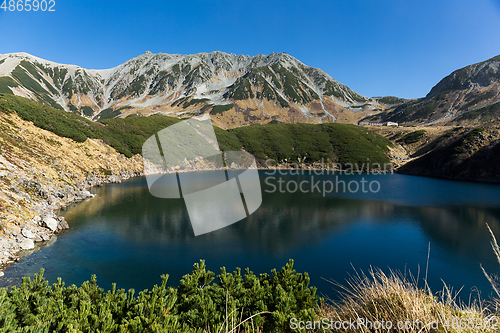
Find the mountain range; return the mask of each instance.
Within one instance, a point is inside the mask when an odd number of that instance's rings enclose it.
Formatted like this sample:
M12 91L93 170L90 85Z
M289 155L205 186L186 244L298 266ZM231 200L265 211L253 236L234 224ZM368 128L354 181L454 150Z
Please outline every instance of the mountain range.
M275 122L298 123L312 123L335 122L352 123L376 111L384 111L387 105L361 95L335 80L323 70L307 66L288 54L282 53L273 53L269 55L246 56L216 52L187 55L154 54L147 52L114 68L105 70L91 70L73 65L64 65L41 59L25 53L15 53L0 55L0 92L14 94L47 104L55 108L73 112L92 120L99 120L139 113L145 115L158 113L181 117L186 117L203 114L212 114L213 123L223 128L231 128L245 125Z
M22 96L67 111L73 112L94 121L137 114L144 115L163 114L181 118L203 115L210 115L214 124L222 128L233 128L247 125L273 123L323 123L327 122L356 123L362 119L373 122L395 122L405 125L472 125L500 117L500 55L455 71L443 79L423 98L407 100L390 96L367 98L334 79L323 70L307 66L295 58L285 53L251 56L216 52L188 55L168 54L147 52L112 69L92 70L73 65L65 65L41 59L26 53L0 54L0 92Z

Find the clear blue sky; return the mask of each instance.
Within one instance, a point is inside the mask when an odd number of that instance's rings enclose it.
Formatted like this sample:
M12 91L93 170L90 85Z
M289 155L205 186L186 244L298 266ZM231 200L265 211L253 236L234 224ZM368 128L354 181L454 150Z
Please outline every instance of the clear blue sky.
M500 54L500 0L373 0L277 1L273 0L231 1L115 1L78 1L56 0L55 12L12 12L0 10L0 53L25 52L56 62L76 64L86 68L102 69L114 67L146 51L156 52L188 54L218 50L231 53L252 55L285 52L297 58L307 65L323 69L334 78L366 96L394 95L407 98L423 97L442 78L456 69Z

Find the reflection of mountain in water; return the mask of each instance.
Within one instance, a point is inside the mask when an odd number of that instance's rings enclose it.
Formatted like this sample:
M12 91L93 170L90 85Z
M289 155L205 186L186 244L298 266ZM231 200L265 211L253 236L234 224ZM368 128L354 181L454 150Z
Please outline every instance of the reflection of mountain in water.
M194 237L188 215L182 200L169 200L155 198L148 193L144 178L97 189L98 198L81 204L73 208L67 213L66 217L72 227L77 227L99 223L104 223L116 233L125 237L131 241L141 243L161 243L232 244L237 243L248 249L271 254L283 253L309 245L313 245L325 240L342 234L347 227L359 222L380 224L410 222L419 225L432 242L461 256L475 256L474 260L481 262L492 260L492 254L485 222L489 223L495 233L500 234L500 208L482 207L471 205L432 207L409 206L370 199L362 200L353 198L329 197L324 198L316 195L295 193L263 193L263 205L248 218L223 229L205 235Z

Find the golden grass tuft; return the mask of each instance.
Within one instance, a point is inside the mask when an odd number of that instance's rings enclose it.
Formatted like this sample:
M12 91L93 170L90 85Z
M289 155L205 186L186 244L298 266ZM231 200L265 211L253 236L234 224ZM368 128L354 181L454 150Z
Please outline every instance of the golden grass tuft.
M355 328L326 330L326 332L417 332L421 333L430 332L496 332L500 328L499 324L495 330L494 326L498 321L494 314L496 312L485 306L485 302L475 302L471 304L464 304L457 300L457 294L450 290L445 285L439 297L435 296L429 291L419 288L416 280L410 275L405 275L392 271L388 275L379 269L373 269L367 274L362 272L351 278L345 286L334 283L341 288L339 301L328 300L330 304L317 311L320 319L327 318L331 321L328 328L331 328L332 322L345 322L361 320ZM375 323L386 323L383 327L377 328ZM366 324L362 324L363 319Z

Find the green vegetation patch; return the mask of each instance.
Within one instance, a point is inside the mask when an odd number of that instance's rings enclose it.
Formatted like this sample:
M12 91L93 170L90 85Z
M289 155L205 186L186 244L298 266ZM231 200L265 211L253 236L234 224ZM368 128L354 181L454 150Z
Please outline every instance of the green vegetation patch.
M116 118L122 114L122 110L133 108L130 106L124 106L114 110L112 108L108 108L101 111L97 116L97 120L101 121L102 120Z
M266 332L282 332L289 331L290 319L295 318L311 321L318 319L314 309L323 304L323 300L316 295L316 287L309 287L310 279L307 273L297 273L293 268L293 259L279 271L273 269L270 274L264 273L257 276L247 268L243 272L238 268L233 272L227 272L223 266L219 275L206 269L205 261L195 264L192 273L183 276L178 287L167 286L168 275L161 275L161 284L135 294L135 290L116 289L116 284L107 292L98 286L95 274L79 287L73 285L66 287L61 278L51 286L43 276L44 270L30 278L23 278L22 284L9 290L5 288L0 289L0 320L2 331L9 332L186 332L225 332L228 323L234 327L240 323L241 332L251 332L256 326Z
M436 111L437 105L432 100L424 101L420 98L419 100L411 101L400 105L393 111L389 113L386 119L383 119L383 121L389 121L402 123L417 120L428 119Z
M311 102L311 97L307 93L301 86L300 82L295 74L291 72L284 67L279 64L273 64L271 67L276 74L279 75L283 83L283 91L285 96L297 103L305 104Z
M9 88L14 87L18 87L18 83L13 80L12 78L5 76L4 77L0 77L0 93L13 94L12 90Z
M293 162L305 157L308 164L323 160L339 163L343 165L348 163L361 165L366 162L383 164L389 162L385 153L392 144L386 139L363 128L351 125L331 123L318 125L310 124L277 124L256 125L238 128L226 131L236 136L241 144L241 148L253 154L262 162L268 159L272 159L278 162L285 160Z
M390 105L399 104L404 102L405 100L406 99L396 97L394 96L386 96L379 99L378 100L379 103Z
M281 84L274 73L270 70L268 66L262 66L264 67L260 67L254 70L256 74L257 73L262 75L262 76L271 78L271 81L273 84L277 89L281 89L282 88Z
M160 115L155 115L148 117L136 117L124 119L111 119L102 121L102 124L96 123L73 113L62 111L21 97L4 94L0 94L0 111L7 113L16 112L19 116L25 120L30 121L36 126L54 133L60 136L70 138L77 142L84 142L88 138L101 139L107 144L113 147L120 153L128 157L141 153L142 145L147 138L160 130L173 124L179 121L178 119Z
M464 137L464 141L469 142L473 141L479 133L480 133L484 132L484 128L480 127L477 127L472 130L466 135Z
M473 129L465 135L463 137L458 143L458 144L455 148L455 152L459 154L463 153L465 151L467 144L472 143L477 138L479 133L483 133L485 128L479 127Z
M212 109L210 113L211 114L213 115L220 114L233 108L235 106L232 104L228 104L224 105L215 105Z
M467 112L463 114L456 118L458 120L469 120L474 119L481 118L482 121L487 121L492 119L492 118L500 116L500 102L497 102L497 103L490 105L484 107L476 110L467 111Z
M479 96L469 103L472 105L478 104L479 103L483 101L491 98L495 96L495 95L492 91L488 92Z
M210 100L206 98L202 98L204 99L192 99L189 101L184 102L182 106L184 109L189 107L190 106L202 103L205 103Z
M419 130L407 134L403 136L401 140L406 144L410 144L418 142L424 135L427 132L424 130Z
M120 93L118 94L117 99L119 99L130 95L133 96L139 96L143 94L145 92L146 88L146 78L143 74L137 78L124 90Z
M12 71L12 76L18 80L23 86L30 90L35 92L40 93L48 94L48 92L35 80L28 75L26 73L24 69L19 65Z
M93 115L95 111L90 107L88 106L84 106L81 108L81 112L86 116L89 117Z
M240 78L231 86L229 90L224 96L226 98L232 98L236 100L243 100L251 98L254 98L254 93L253 93L251 84L248 77L244 76L244 77Z

